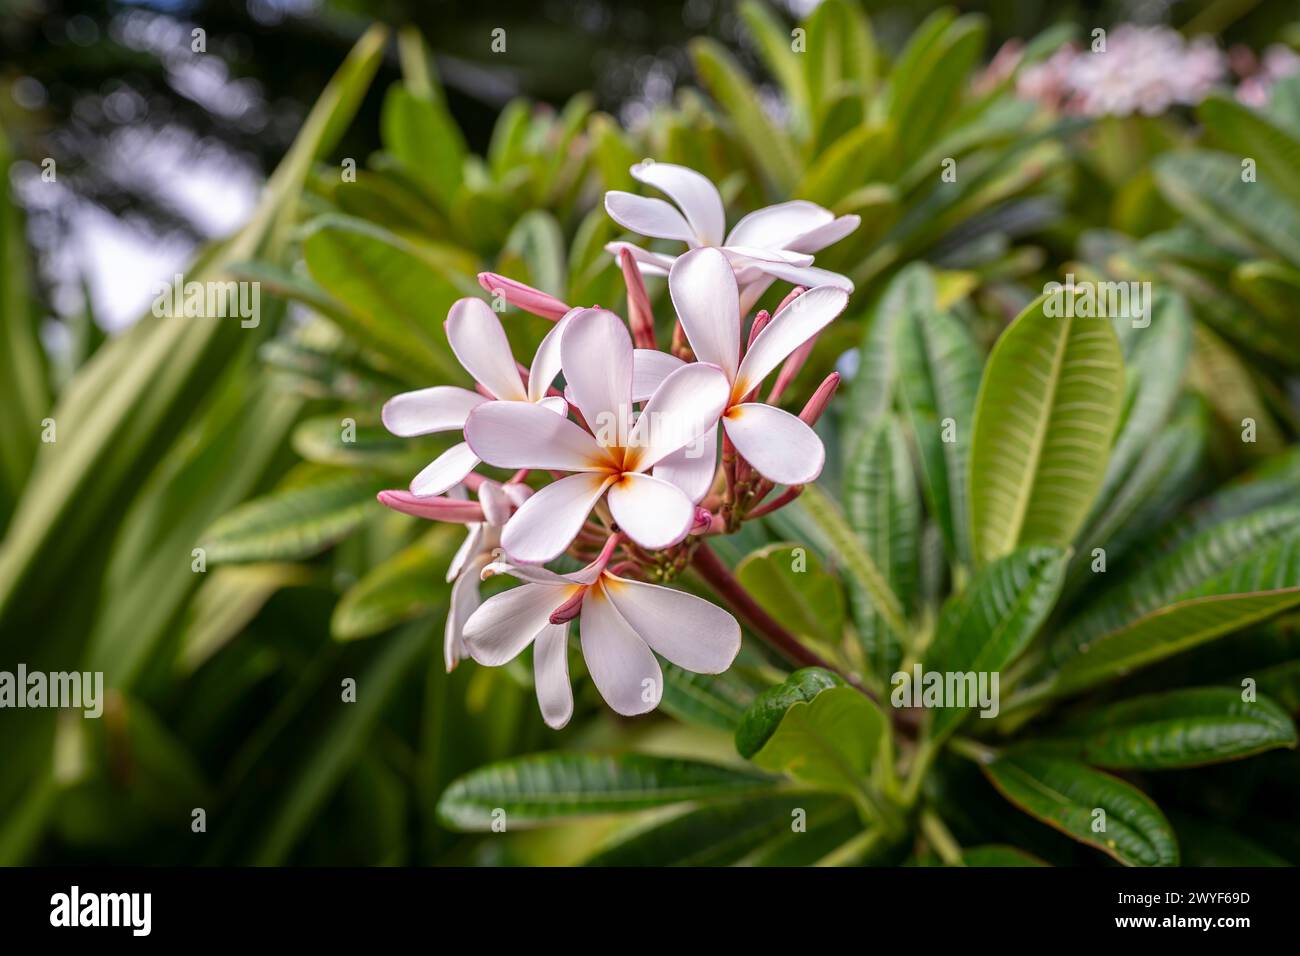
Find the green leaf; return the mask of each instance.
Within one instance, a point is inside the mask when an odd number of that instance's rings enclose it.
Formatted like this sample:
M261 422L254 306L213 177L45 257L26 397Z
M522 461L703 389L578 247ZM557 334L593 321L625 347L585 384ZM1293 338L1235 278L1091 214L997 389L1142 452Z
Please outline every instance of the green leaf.
M907 630L900 604L881 572L846 522L834 501L816 485L808 485L797 501L799 508L825 536L832 552L840 558L843 570L852 586L861 590L885 624L900 640L906 640Z
M781 684L769 688L759 694L744 714L735 733L736 748L740 755L748 759L761 749L775 732L788 710L796 703L810 701L823 691L833 687L845 686L843 680L836 674L823 668L811 667L796 670Z
M1065 549L1043 546L1025 546L979 570L964 591L948 600L941 614L933 643L925 654L926 671L945 673L1000 673L1022 654L1054 606L1063 581L1069 553ZM948 706L935 712L930 734L938 741L957 726L968 710Z
M688 47L699 81L719 103L736 129L737 134L752 161L765 175L772 185L782 192L788 191L798 178L799 164L792 145L786 135L769 118L753 87L732 55L724 46L711 38L697 37L690 41Z
M737 797L771 790L775 782L769 777L699 762L646 755L610 755L551 753L520 757L476 769L454 781L443 794L438 805L438 817L445 826L462 831L487 831L503 811L505 824L512 829L533 826L567 818L627 812L692 801L704 801Z
M1110 445L1119 419L1123 392L1123 367L1119 344L1109 322L1103 319L1055 317L1046 313L1068 293L1057 299L1047 294L1028 306L1000 337L985 368L975 411L969 473L972 531L977 558L984 563L1006 554L1022 543L1070 545L1103 481Z
M1140 791L1121 780L1068 759L1027 751L1011 751L982 766L984 773L1003 796L1026 813L1078 841L1096 847L1126 866L1176 866L1179 861L1177 841L1171 826L1155 804ZM1104 811L1104 831L1094 832L1103 822L1097 811Z
M414 179L427 188L444 211L448 209L462 181L462 167L466 153L466 147L458 126L443 105L428 97L418 95L405 86L395 84L390 86L385 98L381 118L381 134L385 147Z
M245 628L272 595L283 588L306 584L311 580L310 570L298 564L280 563L223 566L209 571L187 607L177 654L177 668L183 675L192 673Z
M403 622L445 607L449 594L445 574L452 557L464 538L464 529L455 525L440 524L433 527L416 542L369 570L359 581L346 591L335 606L330 625L331 634L336 640L347 641L373 636Z
M562 297L567 289L564 238L559 225L551 214L543 210L532 210L521 217L508 237L496 267L516 279L557 297ZM518 271L512 265L519 262L524 268Z
M603 847L584 863L588 866L727 866L745 862L746 857L792 830L792 823L801 811L809 822L840 812L846 805L840 800L803 794L767 796L748 800L729 801L687 810L668 819L636 828Z
M1222 94L1215 93L1203 100L1196 109L1197 115L1220 145L1255 161L1257 182L1266 184L1287 196L1294 208L1300 209L1300 183L1296 179L1295 172L1300 166L1300 140L1261 114Z
M915 310L904 313L897 336L899 388L919 454L927 504L942 530L949 555L954 562L969 566L972 562L967 473L975 407L982 364L979 351L967 327L947 313Z
M455 299L478 292L467 277L477 271L474 260L462 253L412 242L362 220L330 214L315 221L303 243L303 256L314 279L324 290L349 307L346 316L331 316L337 320L348 318L355 320L344 328L363 346L385 355L397 367L432 380L465 381L465 374L452 355L440 322Z
M968 867L1043 867L1048 865L1033 855L1013 846L996 844L962 848L960 865ZM928 867L955 866L959 864L945 864L935 853L931 852L915 859L915 865Z
M816 555L804 547L787 544L773 544L765 547L743 559L735 571L739 581L755 598L761 606L789 631L826 644L838 644L843 634L844 616L844 596L838 580L822 567Z
M905 612L916 604L921 511L911 461L901 429L896 419L888 415L873 429L870 436L855 447L854 458L846 463L843 496L849 522L884 576ZM854 601L859 637L877 675L892 673L900 659L900 643L874 611L869 596L855 592Z
M1290 203L1277 187L1267 181L1243 182L1241 160L1236 156L1199 150L1167 153L1153 161L1156 179L1165 199L1217 240L1233 245L1237 251L1263 258L1279 256L1294 266L1300 267L1300 207Z
M771 10L769 6L760 0L742 0L739 12L766 66L778 81L782 90L791 103L806 136L812 102L800 57L792 48L790 30Z
M666 713L683 722L734 732L746 711L766 684L748 674L745 667L737 663L721 675L706 675L684 670L666 661L661 661L664 680L663 695L660 706Z
M1300 605L1300 537L1292 537L1235 564L1231 569L1182 594L1174 603L1151 612L1129 625L1079 646L1080 653L1065 662L1051 683L1052 694L1072 693L1117 677L1289 609Z
M208 563L222 563L303 559L319 553L354 530L369 515L378 513L374 497L384 485L373 478L346 474L329 476L305 485L285 488L245 503L217 520L204 536L201 545L205 550Z
M925 149L952 119L971 70L982 51L987 29L981 16L966 16L953 20L951 12L939 11L930 16L917 30L900 56L890 76L889 118L900 132L901 154L905 159L913 158Z
M1228 688L1191 688L1147 695L1103 706L1062 727L1059 734L1088 764L1115 769L1163 769L1191 767L1237 759L1279 747L1296 747L1296 729L1289 717L1279 706L1263 696L1246 702L1241 691Z
M792 702L772 735L750 759L759 767L774 772L783 772L804 784L859 798L878 765L888 758L889 733L886 717L871 700L854 688L839 686L824 689L810 700Z

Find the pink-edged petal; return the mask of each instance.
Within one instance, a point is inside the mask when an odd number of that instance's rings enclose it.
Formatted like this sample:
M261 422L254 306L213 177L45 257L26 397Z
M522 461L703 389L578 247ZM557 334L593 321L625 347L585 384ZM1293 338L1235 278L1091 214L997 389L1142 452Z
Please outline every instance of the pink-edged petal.
M823 444L812 428L797 417L783 410L761 403L748 403L731 407L722 418L724 428L737 452L764 477L778 484L792 485L809 483L819 476L824 465L825 451Z
M440 495L461 482L480 463L480 459L464 441L450 447L412 479L409 488L410 492L417 497L430 497Z
M548 485L529 498L513 515L502 530L501 546L515 563L541 564L558 556L568 547L613 478L604 474L580 473L563 478Z
M802 344L827 326L847 306L848 296L846 291L829 286L820 286L807 291L777 313L749 347L735 379L732 392L733 400L738 400L759 384L774 369Z
M713 248L701 248L678 257L670 272L669 285L672 302L697 359L720 366L730 381L734 376L739 362L741 320L737 282L732 267L723 253Z
M524 311L553 320L559 319L570 310L569 306L549 294L520 282L492 272L483 272L478 274L478 282L490 295L504 297L507 302Z
M611 218L628 230L649 237L680 240L690 243L695 241L694 231L678 210L663 200L644 197L621 191L610 191L605 194L605 208Z
M812 266L799 267L777 262L758 263L763 272L792 284L810 288L824 286L835 287L849 293L854 292L854 283L847 276L827 270Z
M499 483L486 478L479 488L477 495L479 501L482 506L486 522L490 525L498 526L503 525L510 515L513 509L513 503L506 495L503 486Z
M573 698L568 667L568 623L557 625L549 624L537 635L534 645L534 680L539 707L546 724L553 729L560 729L568 723L573 713Z
M606 575L602 582L607 595L624 619L652 650L678 666L695 673L714 674L721 673L731 666L740 650L741 630L735 618L723 609L700 597L670 588Z
M725 246L744 246L773 249L786 249L796 239L834 221L834 214L823 207L805 200L794 200L759 209L743 217L727 235Z
M583 654L589 672L600 694L614 711L626 717L649 712L657 706L662 695L662 670L653 653L618 612L601 587L597 585L589 590L583 603L580 621L580 635Z
M671 354L652 349L634 349L633 361L632 402L641 402L647 400L662 383L667 376L687 363Z
M639 181L660 190L674 201L692 228L696 245L717 245L721 243L725 227L725 214L721 197L717 189L709 179L696 171L680 165L652 162L641 162L630 168L631 175Z
M566 313L548 332L539 345L530 368L527 387L527 396L530 401L537 402L543 399L561 369L561 340L570 318L582 310L575 309Z
M458 578L466 568L469 561L479 556L485 533L481 523L468 525L468 533L449 564L446 576L446 581L451 582ZM486 563L486 557L484 562L478 565L472 573L476 578Z
M475 409L466 421L465 434L467 442L483 460L492 465L505 468L530 468L584 471L608 464L608 455L588 432L566 418L541 405L523 402L488 402Z
M463 574L456 579L452 586L444 632L444 660L447 672L451 672L459 662L469 656L464 640L464 625L481 604L478 573L489 558L483 555L466 565Z
M645 471L671 453L691 443L714 425L726 406L729 394L729 384L724 374L714 366L702 363L690 363L671 373L647 402L628 436L624 467L628 471Z
M550 613L571 595L571 588L536 584L523 584L489 597L466 621L463 632L466 648L475 661L486 666L500 666L515 658L549 622Z
M681 489L666 480L643 474L625 474L608 489L608 501L611 513L620 530L642 547L653 550L669 547L681 541L685 537L694 521L694 504Z
M462 366L497 399L508 401L527 401L527 395L504 330L497 316L485 302L476 298L465 298L455 302L448 313L446 328L449 343Z
M475 524L483 521L482 507L477 503L449 496L457 489L451 488L448 497L417 497L408 491L392 489L379 492L376 498L380 503L393 510L417 517L433 520L469 524Z
M720 248L737 272L748 267L766 268L773 265L782 265L790 267L810 267L814 260L812 255L777 249L768 249L745 246L727 246Z
M470 411L488 399L477 393L457 386L437 386L399 394L388 400L383 407L381 414L382 422L389 432L400 437L411 437L461 429Z
M861 221L859 216L851 214L839 217L803 234L786 244L785 248L798 252L815 253L849 235L857 229Z
M538 400L535 404L539 407L544 408L562 417L567 417L569 407L569 403L563 398L559 396L549 396Z
M644 249L634 244L622 241L608 242L604 247L617 261L622 250L626 249L634 258L643 277L666 277L675 261L675 256Z
M679 487L693 503L698 503L708 492L714 483L717 467L717 424L691 443L662 459L654 466L652 474Z
M561 343L562 365L566 381L566 394L571 395L589 426L595 431L630 420L633 370L633 345L626 325L615 314L599 309L586 309L570 318Z
M775 277L759 272L752 278L741 283L740 290L740 308L741 314L749 314L754 308L759 299L775 281Z

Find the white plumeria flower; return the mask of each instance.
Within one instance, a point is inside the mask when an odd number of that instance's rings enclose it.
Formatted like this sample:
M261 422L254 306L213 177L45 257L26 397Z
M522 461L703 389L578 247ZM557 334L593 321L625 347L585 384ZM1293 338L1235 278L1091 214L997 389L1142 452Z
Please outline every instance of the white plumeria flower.
M397 395L384 404L381 417L386 428L396 436L411 437L463 429L470 411L491 399L537 405L561 416L567 412L567 405L561 397L546 395L560 368L560 342L568 316L556 323L538 346L525 386L504 330L496 314L479 298L465 298L453 303L445 324L448 340L457 359L488 395L455 386L436 386ZM461 482L481 462L464 440L445 451L410 482L410 493L421 497L440 495Z
M725 214L721 197L713 183L701 174L684 166L646 161L633 166L630 171L634 178L665 193L675 204L620 191L607 191L604 204L610 217L629 230L645 236L684 241L692 248L718 247L734 268L740 288L740 311L746 314L776 278L807 287L831 285L851 293L855 286L846 276L812 266L813 254L849 235L861 223L858 215L835 216L830 210L801 199L769 206L744 216L724 238ZM628 248L644 275L666 276L677 257L649 251L627 242L611 242L604 247L617 258L620 250Z
M485 478L480 485L477 494L484 521L467 523L467 536L450 563L445 579L452 584L444 637L444 655L447 672L451 672L459 662L468 656L464 643L463 630L465 623L481 604L479 589L482 570L499 557L500 530L515 509L533 493L529 487L520 483L501 484ZM452 490L450 497L465 498L464 490L459 486Z
M740 355L741 325L737 284L725 257L717 250L702 248L680 256L670 272L669 289L677 314L697 359L721 367L731 387L726 407L721 417L722 426L737 452L762 476L778 484L806 484L819 476L825 461L824 445L811 427L796 416L768 404L744 400L788 356L828 325L847 305L848 293L833 286L820 286L804 293L782 308L760 332L741 359ZM678 455L665 460L656 471L691 493L712 481L715 459L708 454L691 460ZM647 365L643 374L643 387L653 386L652 372L668 364Z
M573 696L569 678L567 654L568 621L580 613L580 641L587 668L602 697L619 715L632 716L652 711L662 698L663 674L656 653L685 670L708 674L722 673L732 664L741 646L741 632L735 617L704 599L670 588L619 577L605 569L609 547L600 558L580 571L562 575L537 567L522 567L503 562L486 565L482 577L508 573L525 583L487 599L468 619L463 632L468 653L481 665L500 666L517 657L529 644L534 644L535 685L540 709L546 723L556 730L566 725L573 713Z
M614 521L636 543L652 551L672 546L684 538L696 520L694 503L675 483L646 473L656 463L699 438L715 425L728 399L728 380L718 368L701 362L683 366L667 375L630 426L633 418L634 349L627 328L618 317L604 310L586 309L570 316L561 343L561 360L568 392L584 419L603 440L566 418L522 402L491 402L477 406L466 420L465 436L474 453L488 464L505 468L544 469L575 472L542 488L513 515L502 532L502 547L516 563L539 564L555 558L569 546L598 502L605 496Z

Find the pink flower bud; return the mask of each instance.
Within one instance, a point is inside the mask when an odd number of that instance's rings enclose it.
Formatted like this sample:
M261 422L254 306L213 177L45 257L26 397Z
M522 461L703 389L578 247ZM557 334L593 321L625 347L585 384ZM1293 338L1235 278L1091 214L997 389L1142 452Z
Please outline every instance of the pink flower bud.
M493 296L503 296L508 303L524 311L555 321L561 318L569 311L570 307L549 294L522 283L491 272L478 273L478 280L483 289Z
M385 490L378 493L377 498L380 503L396 511L417 517L440 521L460 523L476 523L484 521L483 509L477 502L440 496L428 497L418 497L405 490Z

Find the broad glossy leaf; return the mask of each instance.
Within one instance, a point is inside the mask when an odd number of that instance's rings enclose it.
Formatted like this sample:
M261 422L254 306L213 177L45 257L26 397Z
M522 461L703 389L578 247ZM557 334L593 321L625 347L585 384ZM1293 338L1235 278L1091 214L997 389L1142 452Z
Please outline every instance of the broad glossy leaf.
M751 759L757 766L773 772L784 773L807 785L853 796L860 794L880 762L888 759L889 735L887 719L877 706L859 690L845 686L824 689L809 701L797 701L790 706L773 733Z
M734 798L771 790L776 783L772 778L700 762L637 754L615 755L552 753L521 757L481 767L457 779L443 794L438 805L438 817L446 827L464 831L487 831L503 810L508 828L526 827L567 818L634 811L686 802Z
M1153 694L1103 706L1062 727L1060 733L1088 764L1115 769L1164 769L1197 766L1245 757L1279 747L1295 747L1297 729L1284 711L1265 696L1246 702L1241 691L1228 688L1192 688Z
M1065 662L1051 684L1054 693L1071 693L1119 676L1300 605L1300 536L1292 536L1234 564L1230 569L1179 596L1176 601L1149 613L1129 625L1079 646L1079 653Z
M973 418L981 371L981 358L975 342L966 327L948 313L914 310L904 314L897 336L899 388L920 456L925 494L930 513L936 517L953 562L968 565L972 564L967 469L973 426Z
M1106 319L1054 317L1046 314L1050 296L1042 297L1027 307L1000 337L985 368L976 407L970 461L972 531L977 560L987 563L1026 543L1070 545L1103 481L1111 441L1118 423L1123 395L1123 366L1119 345L1110 323Z
M209 563L292 560L309 557L324 550L353 530L379 507L373 499L384 484L369 477L344 473L299 486L282 489L243 504L215 522L200 541Z
M812 667L796 670L782 683L761 692L743 715L735 734L736 749L742 757L750 758L764 746L776 730L787 712L794 704L809 701L828 688L845 686L843 680L836 674L823 668Z
M407 620L445 608L450 591L444 577L452 557L464 539L465 529L459 525L436 524L413 544L377 565L345 592L335 606L331 619L331 635L337 640L346 641L373 636Z
M925 656L926 670L947 673L1002 673L1027 647L1054 606L1064 578L1069 553L1060 547L1024 546L978 571L964 590L944 604L933 641ZM935 712L931 728L932 737L940 739L957 726L966 713L966 709L946 707Z
M1010 751L982 767L985 774L1006 799L1030 815L1078 841L1096 847L1127 866L1176 866L1180 860L1174 831L1160 810L1145 794L1121 780L1072 760L1028 751ZM1103 823L1096 810L1104 811L1104 830L1095 833L1094 827Z
M773 544L746 556L735 570L737 578L763 608L788 630L827 644L837 644L842 637L844 621L844 595L838 579L821 566L820 559L806 547L788 544Z

